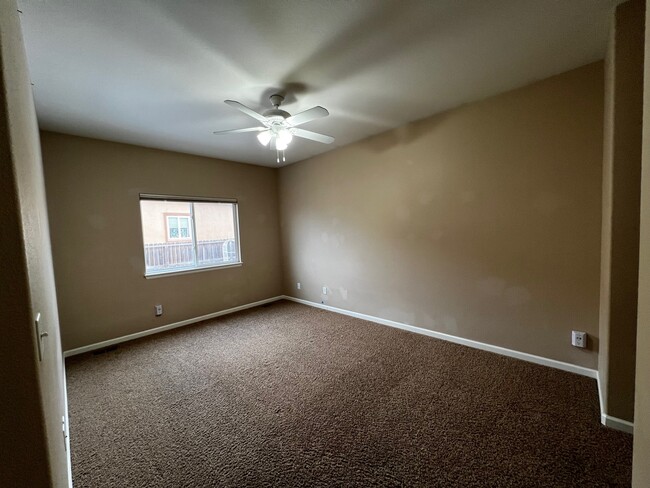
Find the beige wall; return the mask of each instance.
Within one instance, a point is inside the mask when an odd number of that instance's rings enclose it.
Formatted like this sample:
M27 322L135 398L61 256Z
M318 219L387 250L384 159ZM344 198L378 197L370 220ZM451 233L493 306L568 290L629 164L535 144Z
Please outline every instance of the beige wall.
M286 293L301 298L509 348L591 368L597 368L603 99L603 63L597 62L532 85L420 121L280 170L281 227ZM591 335L587 351L570 346L571 329L585 330ZM321 296L322 285L330 287L330 295Z
M65 413L62 360L55 291L38 132L16 3L12 1L0 1L0 220L3 225L3 235L0 239L0 257L3 263L0 278L0 309L2 336L0 343L0 433L1 437L0 484L7 487L68 487L67 459L61 419ZM39 312L43 329L49 334L43 341L44 350L43 360L39 362L34 321Z
M604 413L629 421L633 421L637 294L638 282L637 277L639 253L639 220L642 124L643 78L644 0L632 0L617 7L611 28L606 63L606 99L603 174L603 211L601 275L600 347L599 368Z
M63 344L65 350L87 345L275 296L281 294L281 272L277 207L277 174L273 169L84 138L45 132L41 134ZM237 198L239 207L242 266L145 280L139 202L139 193ZM154 304L164 305L164 316L154 317Z
M646 63L644 70L645 76L644 80L643 137L641 195L640 257L639 271L637 341L636 368L636 385L634 427L633 473L633 488L647 488L650 484L650 322L650 63ZM650 10L646 10L645 39L645 59L650 59Z

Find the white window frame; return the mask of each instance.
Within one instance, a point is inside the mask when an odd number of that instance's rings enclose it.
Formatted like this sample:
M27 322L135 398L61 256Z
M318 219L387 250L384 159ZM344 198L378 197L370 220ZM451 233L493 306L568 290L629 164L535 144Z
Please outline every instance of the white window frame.
M197 261L198 257L198 242L196 236L196 229L194 221L193 209L193 205L190 206L192 210L189 216L185 215L180 216L189 219L190 238L170 238L169 233L169 226L166 227L166 231L168 240L173 242L182 241L192 241L194 248L194 266L190 267L185 267L171 270L153 271L148 272L145 265L144 276L148 279L174 275L194 273L216 269L243 266L243 261L240 240L238 203L237 199L204 197L150 194L140 193L138 203L148 200L181 202L193 204L194 203L225 203L232 204L233 212L234 238L236 252L239 258L238 261L229 261L222 264L212 264L199 266ZM142 248L144 252L144 235L142 241ZM169 215L165 218L174 217L179 216ZM179 235L180 233L180 223L179 225ZM142 211L140 216L142 220Z

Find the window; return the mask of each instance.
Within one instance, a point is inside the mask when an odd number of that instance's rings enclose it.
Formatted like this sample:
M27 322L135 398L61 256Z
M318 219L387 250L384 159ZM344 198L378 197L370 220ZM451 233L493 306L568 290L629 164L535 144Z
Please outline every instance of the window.
M171 216L167 215L167 240L190 240L190 216Z
M150 276L212 268L223 266L241 264L239 241L237 202L233 200L222 200L201 198L148 195L140 195L140 204L145 263L145 276Z

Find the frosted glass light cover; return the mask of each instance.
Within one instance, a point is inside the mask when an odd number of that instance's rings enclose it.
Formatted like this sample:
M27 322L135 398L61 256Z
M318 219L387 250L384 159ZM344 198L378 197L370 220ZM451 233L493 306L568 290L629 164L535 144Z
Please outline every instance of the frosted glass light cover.
M293 137L291 133L288 129L284 128L279 130L277 135L278 139L282 144L287 145L291 142Z
M272 137L271 132L268 130L261 132L256 136L261 144L265 146L268 145Z

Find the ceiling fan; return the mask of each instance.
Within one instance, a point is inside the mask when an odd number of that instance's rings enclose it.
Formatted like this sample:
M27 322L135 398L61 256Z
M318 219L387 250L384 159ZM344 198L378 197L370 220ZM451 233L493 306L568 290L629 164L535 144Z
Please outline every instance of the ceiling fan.
M254 127L221 131L214 131L216 135L251 132L258 132L257 138L262 145L276 150L277 162L286 161L284 153L294 136L307 139L326 144L330 144L334 141L333 137L302 129L296 126L330 115L324 107L317 106L299 113L293 116L287 112L279 108L284 99L283 95L275 94L269 97L273 108L265 111L261 114L234 100L225 100L226 104L239 110L262 123L263 125Z

